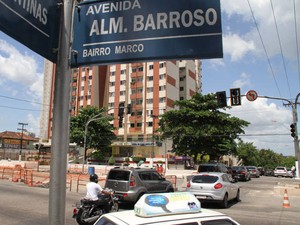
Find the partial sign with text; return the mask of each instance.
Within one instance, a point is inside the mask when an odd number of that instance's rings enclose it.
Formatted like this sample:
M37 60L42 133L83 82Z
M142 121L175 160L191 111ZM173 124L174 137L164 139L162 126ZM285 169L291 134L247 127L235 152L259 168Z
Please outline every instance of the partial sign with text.
M42 56L47 59L55 63L57 59L57 54L59 31L59 25L61 8L58 4L61 0L0 0L0 30Z
M79 5L80 10L74 11L74 36L72 60L72 67L91 64L123 63L124 62L176 59L190 59L223 58L221 21L220 0L208 0L204 1L186 0L125 0L123 1L94 1L84 2Z

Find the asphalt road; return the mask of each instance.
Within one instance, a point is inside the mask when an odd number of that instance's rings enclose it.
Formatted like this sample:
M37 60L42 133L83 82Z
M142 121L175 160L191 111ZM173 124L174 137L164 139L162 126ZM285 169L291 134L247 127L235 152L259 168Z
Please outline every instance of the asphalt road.
M241 189L241 202L237 203L232 203L228 209L221 209L217 206L213 204L202 204L202 207L211 209L222 212L229 215L243 225L251 225L255 224L264 225L300 225L300 189L297 189L296 192L289 191L288 197L291 208L283 208L283 193L281 193L281 187L288 188L295 184L300 184L300 180L296 181L292 179L268 177L262 177L260 178L254 178L249 182L239 182ZM22 183L17 183L0 179L0 225L43 225L48 224L48 204L49 188L29 187ZM78 193L67 191L66 202L66 225L77 225L76 221L72 217L73 204L77 201L84 195L83 191ZM121 210L131 209L132 206L123 206Z

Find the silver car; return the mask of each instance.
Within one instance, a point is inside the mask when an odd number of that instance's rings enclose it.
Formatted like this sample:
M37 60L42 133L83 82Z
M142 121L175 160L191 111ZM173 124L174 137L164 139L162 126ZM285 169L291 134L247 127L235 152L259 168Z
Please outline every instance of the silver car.
M192 176L190 180L187 184L187 190L194 194L197 199L202 202L216 202L220 203L221 207L226 208L228 207L228 201L233 200L240 201L240 188L232 178L230 174L224 173L214 172L204 173L204 172Z

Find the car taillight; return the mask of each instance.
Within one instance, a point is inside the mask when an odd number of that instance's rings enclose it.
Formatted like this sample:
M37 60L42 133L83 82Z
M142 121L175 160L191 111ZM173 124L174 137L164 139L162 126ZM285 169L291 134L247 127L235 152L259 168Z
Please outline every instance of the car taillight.
M214 188L216 189L220 189L224 186L220 183L218 183L214 185Z
M136 186L135 185L135 180L133 174L130 178L130 187Z
M245 171L241 171L240 174L245 174L246 172Z
M73 215L76 215L77 213L77 208L74 208L73 211Z
M187 182L187 188L190 188L191 187L190 182Z

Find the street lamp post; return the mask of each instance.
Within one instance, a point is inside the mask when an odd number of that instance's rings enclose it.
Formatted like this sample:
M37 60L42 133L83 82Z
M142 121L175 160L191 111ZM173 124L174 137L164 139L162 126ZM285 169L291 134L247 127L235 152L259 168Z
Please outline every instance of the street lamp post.
M87 143L87 139L88 125L92 122L97 120L100 119L107 118L105 117L100 117L103 113L107 113L111 110L115 108L111 108L109 109L104 112L102 112L92 117L87 121L85 125L84 140L84 144L83 151L84 149L83 157L82 172L84 172L84 167L86 160Z
M84 172L84 167L86 160L87 142L87 138L88 126L90 123L90 122L95 121L99 119L102 117L99 118L99 116L103 115L102 114L101 112L100 114L98 114L89 119L85 125L84 140L84 146L83 150L84 148L83 159L82 172Z

